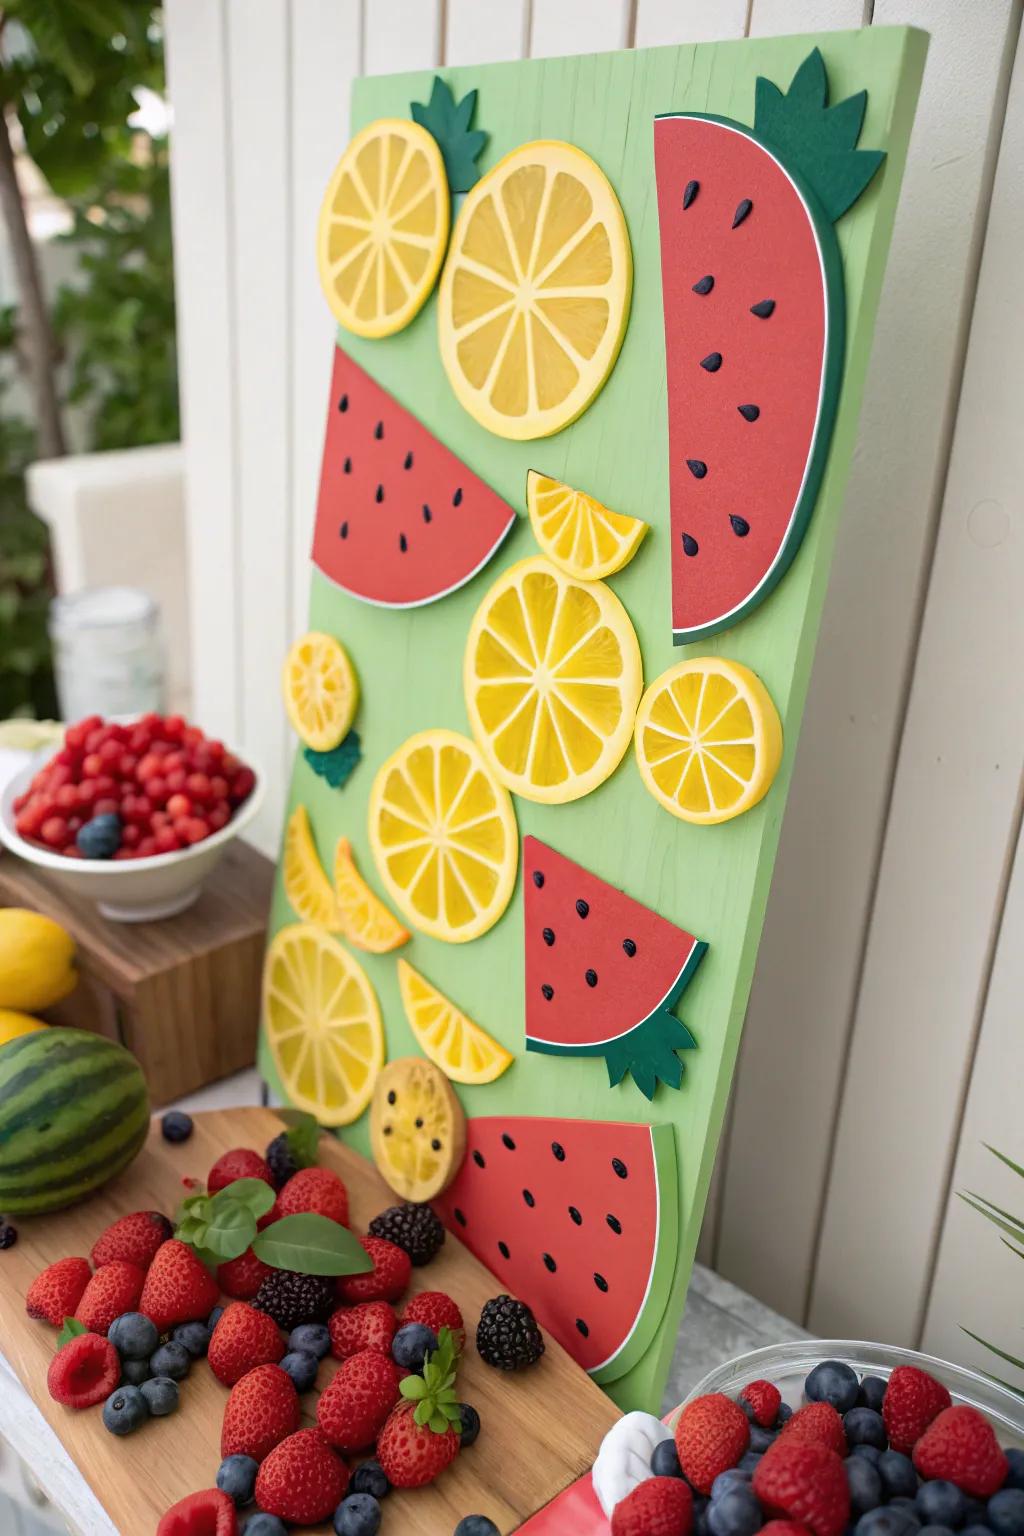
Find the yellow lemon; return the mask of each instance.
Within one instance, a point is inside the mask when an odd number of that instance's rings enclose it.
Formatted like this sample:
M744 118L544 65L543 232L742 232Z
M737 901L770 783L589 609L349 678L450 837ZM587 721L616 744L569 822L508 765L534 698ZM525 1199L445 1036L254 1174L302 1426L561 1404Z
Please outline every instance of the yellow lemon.
M420 1056L391 1061L379 1075L373 1096L370 1123L371 1146L376 1167L390 1187L405 1200L423 1204L439 1195L456 1176L465 1152L465 1117L460 1104L441 1070Z
M647 531L648 525L641 520L613 512L592 497L531 469L527 478L527 507L534 535L543 552L561 569L571 576L584 580L600 580L620 570L632 559Z
M334 637L320 632L309 632L294 643L289 652L282 669L282 688L285 706L291 724L304 745L316 751L325 752L337 747L350 729L358 702L358 684L345 648Z
M374 953L388 952L405 943L410 936L368 886L356 868L348 839L341 837L336 847L334 875L339 925L344 936L359 948Z
M652 682L642 699L636 718L635 751L642 780L655 799L679 819L698 824L716 824L738 816L758 803L769 790L782 758L782 722L763 682L749 668L721 656L695 658L675 665Z
M0 1008L34 1013L48 1008L69 994L77 984L78 976L74 963L76 947L71 936L55 921L37 912L19 908L2 908L0 912Z
M398 959L400 989L407 1020L419 1047L451 1080L463 1084L483 1084L495 1081L512 1063L514 1057L478 1025L463 1013L406 961Z
M15 1039L47 1027L44 1022L25 1013L7 1009L0 1009L0 1047Z
M337 929L339 925L336 894L320 862L305 805L298 804L287 822L282 860L282 877L286 896L297 915L304 920L327 929Z

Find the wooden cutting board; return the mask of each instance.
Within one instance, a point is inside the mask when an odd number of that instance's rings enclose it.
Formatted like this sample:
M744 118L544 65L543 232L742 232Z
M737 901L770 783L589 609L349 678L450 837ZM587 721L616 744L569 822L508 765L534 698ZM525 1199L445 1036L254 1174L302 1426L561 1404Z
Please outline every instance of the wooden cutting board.
M23 1298L34 1275L47 1264L67 1255L87 1255L104 1226L135 1209L159 1209L172 1217L183 1195L182 1178L203 1178L221 1152L240 1145L262 1149L283 1126L271 1109L231 1109L196 1116L192 1140L178 1147L165 1143L155 1123L146 1147L128 1171L87 1203L55 1216L19 1220L19 1244L0 1256L0 1336L3 1352L123 1536L151 1536L163 1511L187 1493L213 1485L219 1462L219 1436L227 1393L203 1361L196 1363L181 1389L181 1407L174 1416L150 1422L132 1437L119 1440L103 1429L99 1409L76 1413L57 1405L46 1393L46 1371L54 1352L55 1330L26 1317ZM413 1536L449 1536L462 1515L485 1513L507 1534L591 1466L601 1439L620 1412L550 1336L540 1364L519 1375L497 1372L483 1364L470 1341L459 1377L460 1396L479 1410L483 1427L477 1443L460 1455L437 1483L421 1490L388 1494L382 1530ZM450 1234L438 1258L429 1266L414 1270L411 1290L444 1289L460 1303L471 1338L482 1304L501 1289L492 1275ZM373 1216L396 1200L371 1164L331 1137L321 1139L320 1161L336 1170L348 1186L353 1227L363 1232ZM322 1363L316 1387L325 1388L336 1366L330 1358ZM315 1391L304 1398L304 1423L315 1423ZM329 1536L327 1524L314 1529Z

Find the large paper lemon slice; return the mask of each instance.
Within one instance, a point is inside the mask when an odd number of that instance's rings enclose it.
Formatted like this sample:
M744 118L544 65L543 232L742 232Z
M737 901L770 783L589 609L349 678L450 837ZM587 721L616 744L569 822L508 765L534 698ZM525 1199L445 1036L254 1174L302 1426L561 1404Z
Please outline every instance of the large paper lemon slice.
M646 788L668 810L681 819L698 824L717 824L739 815L756 805L766 794L780 765L783 743L781 721L763 682L744 665L721 657L701 657L675 665L649 685L637 713L635 743L637 762Z
M389 1062L378 1079L373 1096L370 1120L371 1149L379 1172L391 1188L405 1200L421 1204L436 1197L452 1182L464 1158L466 1137L465 1115L459 1102L442 1072L426 1058L408 1057Z
M348 145L330 180L321 209L318 233L318 262L321 284L330 308L341 325L357 335L373 338L388 336L408 325L431 293L446 249L449 229L449 192L441 150L431 134L412 121L380 118L359 132Z
M348 839L341 837L336 848L334 873L340 928L345 937L359 948L374 953L385 953L398 947L409 939L409 933L372 891L356 868Z
M306 808L300 803L291 814L286 827L282 860L282 875L285 894L296 914L305 921L329 929L339 927L336 894L324 871L317 852Z
M514 1058L491 1036L463 1013L406 961L399 959L398 966L400 989L407 1021L420 1048L451 1080L463 1084L484 1084L492 1082L510 1066Z
M370 841L379 874L395 904L416 928L452 943L466 942L489 930L504 912L514 888L518 857L518 835L510 796L495 780L474 743L451 730L431 729L410 737L379 769L370 794L368 821Z
M464 681L467 709L475 738L500 781L525 798L545 803L564 803L588 794L612 773L628 747L642 684L641 654L635 633L623 605L605 584L574 581L544 558L534 557L510 567L488 591L471 624L464 658Z
M263 1020L266 1039L288 1101L311 1114L324 1126L351 1124L366 1108L384 1061L384 1036L376 995L363 969L338 941L311 924L297 924L281 929L268 948L263 974Z
M613 512L591 497L547 476L530 469L527 479L527 507L534 535L543 552L566 573L583 580L599 580L620 570L631 560L649 527L641 520Z
M305 745L318 752L328 752L338 746L350 728L358 702L358 685L348 656L340 642L329 634L313 631L303 636L292 645L282 668L282 690L287 714L294 729Z
M442 360L458 400L479 423L499 436L523 441L556 433L582 414L602 387L616 359L626 329L632 282L632 259L629 238L621 207L607 178L593 160L569 143L539 140L514 149L470 190L455 227L439 290L439 337Z

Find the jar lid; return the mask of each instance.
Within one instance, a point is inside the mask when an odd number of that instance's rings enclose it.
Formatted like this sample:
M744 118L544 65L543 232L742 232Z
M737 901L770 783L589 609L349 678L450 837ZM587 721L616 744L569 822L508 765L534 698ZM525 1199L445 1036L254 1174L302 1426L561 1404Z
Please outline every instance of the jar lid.
M157 602L145 591L121 586L89 588L57 597L50 603L49 630L54 639L80 638L88 631L124 629L135 625L148 630L158 618Z

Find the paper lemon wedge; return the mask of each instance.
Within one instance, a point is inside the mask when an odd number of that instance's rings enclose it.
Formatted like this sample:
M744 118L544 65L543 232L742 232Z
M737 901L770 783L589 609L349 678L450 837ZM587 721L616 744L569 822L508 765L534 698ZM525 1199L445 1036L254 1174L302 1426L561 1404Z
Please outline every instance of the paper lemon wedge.
M494 1082L512 1063L514 1057L478 1025L464 1014L406 961L399 959L398 964L400 990L407 1021L417 1042L427 1057L453 1081L461 1084L476 1085Z
M760 678L742 664L720 657L702 657L679 663L661 675L647 688L636 716L635 748L640 773L647 790L673 815L695 824L715 824L734 818L756 805L769 789L780 764L783 744L782 727L776 708Z
M295 642L288 653L282 669L282 689L286 711L293 728L306 746L317 752L329 752L338 746L348 732L355 714L358 701L358 684L347 653L337 639L321 632L311 631Z
M334 876L338 910L338 923L344 936L359 948L372 953L386 953L406 943L410 935L368 886L356 868L348 839L341 837L336 846Z
M527 507L533 532L543 552L563 571L582 580L600 580L620 570L633 558L649 526L643 521L611 511L593 498L534 470L530 470L527 479Z
M442 153L434 137L418 124L400 119L379 119L361 130L346 148L330 180L321 209L318 232L318 262L321 284L330 308L341 325L356 335L371 338L390 336L410 323L432 291L447 245L449 229L449 192Z
M576 147L560 141L536 141L513 150L470 190L455 226L439 289L438 321L441 356L456 397L477 422L498 436L524 441L557 433L585 410L602 387L616 360L626 328L632 285L632 256L624 215L612 187L597 164Z
M336 894L320 862L306 808L301 802L291 814L286 827L282 860L282 875L285 894L297 917L326 929L335 929L339 926Z
M296 924L281 929L268 947L263 976L263 1021L266 1040L285 1093L292 1104L312 1114L320 1124L333 1127L351 1123L366 1109L384 1061L384 1036L377 998L363 969L338 941L312 924Z
M592 791L612 773L628 747L642 687L642 666L639 645L627 612L610 588L599 582L581 582L568 576L544 558L534 557L509 567L487 592L471 624L464 659L464 684L467 710L476 741L501 783L527 799L552 804L574 800Z
M458 944L478 937L498 921L513 894L518 860L518 834L510 797L490 772L476 744L451 730L432 729L410 737L379 769L371 789L368 817L369 836L378 871L392 901L415 927L439 939Z

